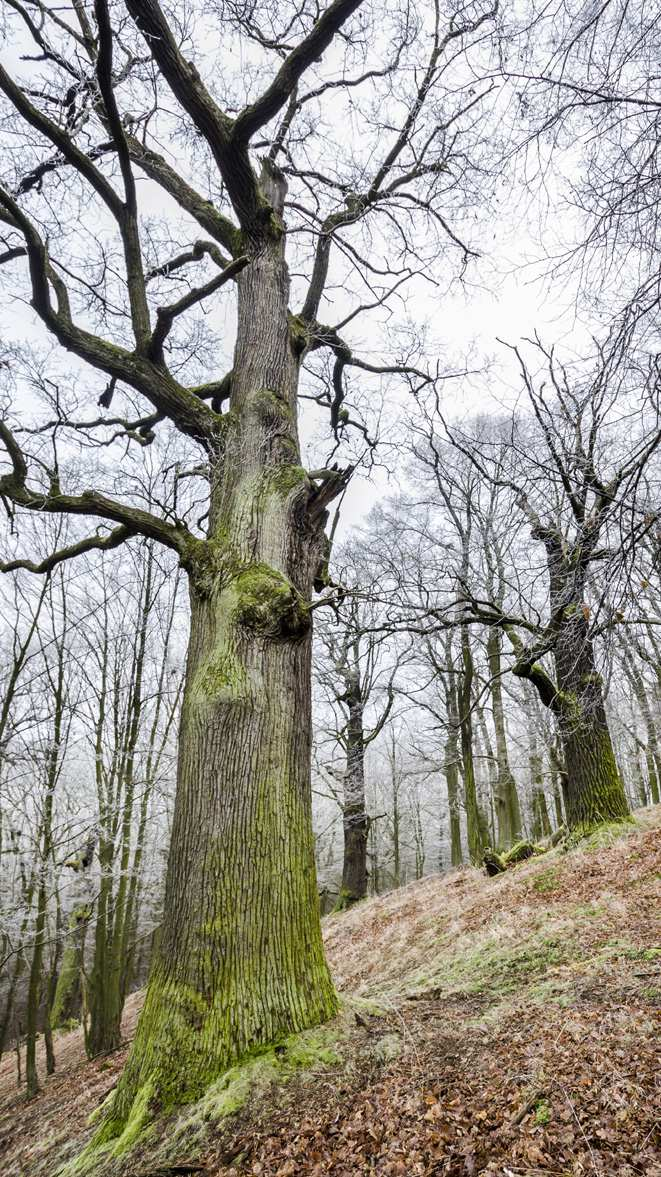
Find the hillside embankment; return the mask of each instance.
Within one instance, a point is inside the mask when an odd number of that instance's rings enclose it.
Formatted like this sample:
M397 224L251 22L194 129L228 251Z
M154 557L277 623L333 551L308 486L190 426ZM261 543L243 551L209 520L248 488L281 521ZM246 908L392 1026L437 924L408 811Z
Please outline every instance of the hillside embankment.
M136 1177L255 1175L259 1177L342 1177L372 1173L390 1177L539 1177L543 1174L661 1177L659 1142L659 1009L661 1005L661 807L637 813L635 827L607 829L568 852L556 849L491 879L470 868L428 878L325 919L325 944L344 1008L334 1024L281 1043L275 1050L227 1074L202 1100L105 1160L101 1172ZM0 1170L5 1177L52 1177L83 1147L93 1131L87 1122L117 1081L136 1022L142 995L134 994L128 1002L123 1027L128 1046L110 1056L87 1063L80 1030L57 1037L57 1070L30 1104L16 1089L14 1057L7 1054L0 1065Z

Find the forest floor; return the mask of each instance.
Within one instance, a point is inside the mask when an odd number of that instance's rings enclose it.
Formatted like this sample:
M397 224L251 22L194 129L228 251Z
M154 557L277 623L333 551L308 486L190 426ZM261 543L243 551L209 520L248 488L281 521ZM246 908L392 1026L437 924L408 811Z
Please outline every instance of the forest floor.
M568 853L555 850L491 880L471 868L428 878L324 920L327 951L336 982L345 1000L342 1016L288 1061L288 1045L271 1054L266 1067L231 1087L231 1100L217 1096L187 1110L111 1170L132 1177L171 1177L186 1173L214 1177L249 1174L265 1177L345 1177L373 1173L391 1177L538 1177L543 1174L661 1177L658 1028L661 1003L661 807L637 813L637 825L626 836L609 830ZM79 1030L56 1040L58 1069L30 1104L16 1090L14 1057L8 1054L0 1065L0 1172L7 1177L50 1177L88 1136L87 1117L115 1084L127 1051L86 1063ZM138 993L129 1002L123 1027L128 1041L133 1033L141 999Z

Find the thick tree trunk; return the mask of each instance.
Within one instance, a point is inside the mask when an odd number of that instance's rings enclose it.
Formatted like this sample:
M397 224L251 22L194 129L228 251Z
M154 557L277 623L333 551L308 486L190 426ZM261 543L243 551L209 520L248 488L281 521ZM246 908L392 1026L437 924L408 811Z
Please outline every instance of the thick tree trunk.
M166 886L164 920L136 1039L107 1121L97 1137L97 1144L120 1133L130 1115L134 1122L196 1097L235 1060L299 1030L323 1022L336 1012L337 1002L323 954L313 848L310 779L311 700L310 695L311 627L309 600L322 549L321 520L310 515L310 483L300 466L296 419L296 395L299 361L287 321L288 279L281 241L274 232L238 279L238 330L229 413L224 417L224 450L211 472L211 505L208 543L193 543L185 563L190 581L191 631L179 741L178 782Z
M592 642L588 633L587 622L579 605L565 608L554 652L557 672L559 708L559 727L566 777L565 805L567 822L570 828L587 827L600 823L625 819L629 812L623 785L618 771L605 712L601 677L597 671Z

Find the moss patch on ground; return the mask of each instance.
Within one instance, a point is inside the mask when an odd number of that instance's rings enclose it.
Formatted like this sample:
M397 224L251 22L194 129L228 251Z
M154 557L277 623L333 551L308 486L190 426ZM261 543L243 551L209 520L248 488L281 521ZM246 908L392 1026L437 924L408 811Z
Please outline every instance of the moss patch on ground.
M542 977L550 967L566 962L579 950L568 929L537 932L523 941L511 942L503 929L495 929L485 936L480 937L481 943L468 950L463 944L453 951L451 944L446 942L433 966L427 971L411 978L410 996L414 997L422 992L433 991L434 998L441 999L460 994L481 994L495 1002Z
M624 837L630 836L638 827L634 817L630 816L620 821L597 824L599 825L578 827L569 832L563 841L563 847L568 850L579 848L586 850L599 850L611 847Z

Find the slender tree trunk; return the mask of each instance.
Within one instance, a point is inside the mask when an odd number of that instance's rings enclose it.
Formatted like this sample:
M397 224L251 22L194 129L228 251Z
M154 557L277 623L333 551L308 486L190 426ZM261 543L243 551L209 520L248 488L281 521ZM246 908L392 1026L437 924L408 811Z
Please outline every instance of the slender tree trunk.
M392 836L393 870L393 888L399 888L401 884L401 861L400 828L399 789L393 781Z
M37 881L34 868L29 877L23 881L21 900L24 912L18 937L18 942L14 955L13 966L4 999L5 1003L0 1024L0 1058L5 1049L8 1035L15 1009L15 1003L20 980L26 965L26 958L24 949L26 933L31 918L34 893Z
M657 770L661 757L657 730L647 696L647 691L643 678L637 665L626 645L622 641L621 646L623 654L625 673L633 691L641 713L647 734L646 764L648 777L650 795L652 804L658 804L660 799L660 783Z
M58 979L58 969L60 953L62 924L62 916L59 895L57 895L57 918L55 932L55 941L51 958L46 989L44 1007L44 1038L46 1057L46 1071L47 1075L55 1073L56 1063L53 1038L53 1029L51 1020L53 1003L55 997Z
M445 743L443 769L447 786L450 834L451 866L461 865L463 858L461 838L461 815L459 769L459 718L456 686L453 672L448 670L450 679L447 695L447 737Z
M371 822L368 835L370 844L370 850L369 854L371 866L370 879L371 889L371 895L378 895L380 891L381 878L380 874L381 868L379 852L379 837L376 822Z
M535 733L532 731L530 739L530 754L529 758L531 783L532 837L533 841L537 841L552 834L544 788L543 767L543 761L538 748Z
M467 626L462 626L461 637L463 672L460 678L458 701L465 802L467 821L467 836L470 861L476 865L481 863L484 850L489 843L488 824L478 802L473 753L472 706L473 661Z
M554 804L557 824L558 828L565 823L564 808L567 796L567 775L560 749L558 737L553 736L547 743L548 753L553 772L553 784Z
M158 693L149 738L138 824L124 923L121 953L122 966L121 977L121 992L122 1008L134 979L136 966L135 957L139 899L142 881L142 864L150 804L161 758L180 702L182 682L168 711L165 724L159 740L159 721L165 706L164 702L166 685L170 663L169 657L170 639L173 631L177 599L176 589L172 594L163 649L157 689Z
M638 804L645 807L648 803L648 797L646 784L641 765L640 758L640 754L638 748L636 747L633 763L632 775L633 775ZM645 759L647 763L647 755Z
M99 836L98 857L100 877L96 908L93 955L89 976L85 981L83 999L85 1042L87 1056L91 1058L116 1048L119 1044L119 1036L113 1029L116 1025L112 1009L112 986L106 983L110 965L109 959L112 940L112 918L113 872L115 845L115 806L113 800L113 783L119 773L117 764L120 741L116 738L112 770L107 777L104 771L104 749L106 710L111 695L109 666L110 640L106 607L103 617L103 635L100 664L100 684L98 694L98 712L95 718L95 772L99 821ZM115 681L114 707L118 706L118 687Z
M80 904L69 914L67 934L57 981L50 1011L50 1024L53 1029L57 1029L66 1023L80 1017L82 1002L82 984L83 958L86 928L91 915L91 905Z
M561 784L554 772L552 779L553 800L556 830L563 825L564 820L562 804L562 799Z
M101 946L102 966L93 968L90 992L90 1022L87 1040L89 1057L117 1049L121 1041L121 1022L125 996L123 980L128 952L128 938L131 915L129 901L132 870L132 842L134 820L136 759L143 702L143 679L149 619L152 605L153 553L150 547L147 554L138 628L134 647L127 723L117 787L121 792L121 818L119 822L118 880L115 894L111 898L112 878L112 859L106 875L109 890L103 895L103 942Z
M21 1042L22 1028L20 1022L17 1022L16 1029L15 1046L14 1046L16 1062L16 1085L19 1090L22 1083L21 1054Z
M112 984L106 984L109 974L110 962L112 895L113 841L106 833L102 833L99 844L99 857L100 879L94 935L94 949L91 969L86 987L85 1002L88 1013L85 1035L86 1053L90 1059L119 1047L119 1039L112 1001L114 994Z
M39 877L33 951L30 969L26 1016L26 1094L29 1099L38 1093L39 1087L36 1063L36 1043L41 1006L43 962L48 920L48 900L49 865L53 855L53 815L55 790L58 778L63 747L65 699L64 664L64 636L55 642L57 654L56 675L54 679L49 678L53 691L53 721L50 744L47 752L39 870ZM63 589L61 606L62 612L63 634L66 634L66 607Z
M185 562L190 584L191 630L180 730L177 792L167 876L163 924L134 1045L97 1144L120 1133L132 1112L132 1125L197 1096L234 1061L289 1034L323 1022L336 1012L337 1002L323 954L312 833L310 775L311 711L311 590L322 551L321 515L314 510L309 481L300 466L295 407L299 360L287 316L288 280L282 245L271 220L271 234L238 278L238 328L229 412L223 417L222 450L211 471L210 544L192 544ZM266 193L281 214L284 191Z
M363 723L363 708L358 659L356 665L349 667L345 672L346 691L344 696L349 714L345 737L346 741L346 767L344 775L344 793L343 824L344 846L342 883L336 909L341 910L349 907L366 896L368 879L367 864L367 851L369 828L369 819L366 812L364 759L365 755L365 745Z
M492 711L496 743L497 774L495 792L496 813L498 828L498 844L503 849L507 849L522 835L522 823L519 799L515 780L509 762L502 691L501 669L501 655L502 635L500 630L492 626L488 631L487 648L487 656L489 668Z
M37 909L26 1005L26 1060L25 1064L26 1082L26 1093L29 1100L39 1092L39 1085L36 1061L36 1046L41 999L42 973L48 897L46 879L46 864L41 862L41 876L37 894Z
M417 881L422 878L424 874L426 856L425 847L424 828L419 795L416 792L413 808L413 830L415 853L415 877Z
M494 805L495 761L483 710L474 702L474 712L478 720L477 731L473 728L476 789L479 812L483 820L488 839L487 845L492 846L496 844L496 821Z
M475 740L475 745L478 763L486 763L486 773L478 773L478 802L487 819L490 839L489 846L497 846L496 833L495 795L497 783L497 763L486 719L484 707L476 705L475 712L478 722L478 734ZM480 739L484 745L483 752Z

